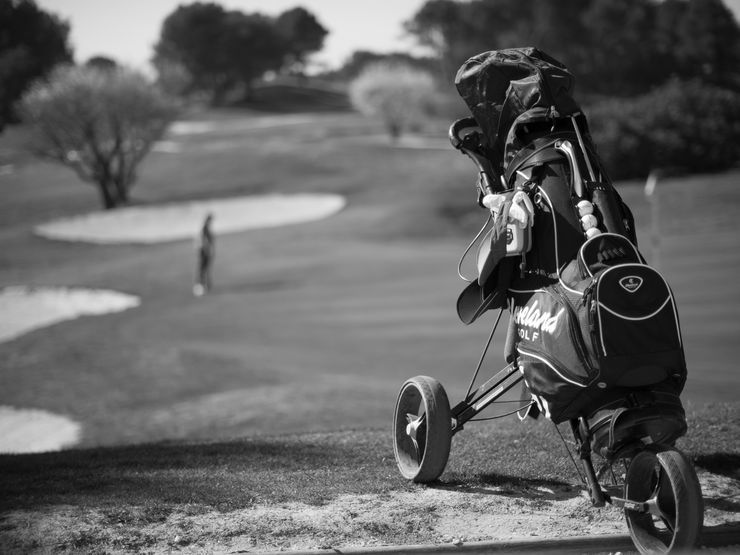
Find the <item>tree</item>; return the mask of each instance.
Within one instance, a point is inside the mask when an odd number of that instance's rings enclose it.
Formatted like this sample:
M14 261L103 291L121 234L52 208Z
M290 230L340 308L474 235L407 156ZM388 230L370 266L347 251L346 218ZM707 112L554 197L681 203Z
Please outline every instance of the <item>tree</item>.
M691 81L672 80L644 95L632 98L610 98L589 107L590 128L601 157L613 178L620 179L643 177L656 168L669 169L672 173L722 171L734 166L740 158L740 93L706 83L698 79Z
M64 66L54 71L48 80L35 84L23 98L21 108L23 116L33 130L33 146L36 153L71 167L84 180L92 183L98 188L104 208L109 209L128 203L130 189L135 181L137 168L156 140L160 138L175 115L172 103L141 74L125 68L100 70L93 67Z
M656 62L656 50L652 36L655 6L648 0L625 0L615 3L608 0L572 0L556 3L551 0L474 0L467 2L456 2L452 0L428 0L405 26L407 31L416 36L421 45L431 46L441 60L445 80L449 81L463 62L471 56L485 51L527 46L536 46L564 63L591 92L627 94L648 89L647 81L662 82L668 73L656 76L665 65Z
M470 57L479 53L492 50L528 46L536 46L559 59L579 67L583 61L585 32L580 20L581 14L591 0L570 0L556 3L551 0L474 0L467 2L459 2L452 0L428 0L412 18L404 24L406 31L415 36L420 44L431 48L440 61L442 78L447 82L451 81L459 67Z
M57 64L71 61L72 53L68 43L69 26L55 16L38 8L32 0L0 0L0 132L4 128L5 124L15 119L13 107L34 80L45 75Z
M577 78L579 89L592 94L626 96L644 93L667 82L674 75L684 79L700 78L714 84L740 90L740 27L722 0L570 0L563 2L548 0L427 0L405 27L421 44L432 48L441 64L443 80L450 82L456 71L468 57L484 51L527 46L536 46L564 63Z
M420 44L430 48L439 61L441 78L446 82L450 81L459 67L467 58L476 53L478 36L471 28L470 19L466 17L467 5L451 0L428 0L412 18L404 24L405 30L410 34L415 36ZM488 50L492 48L484 48L478 51Z
M155 47L154 64L157 68L179 66L185 70L190 80L186 89L188 93L199 91L209 92L215 97L221 97L234 80L228 66L228 62L219 50L223 37L226 16L226 12L222 6L214 3L196 3L188 5L181 5L164 20L161 30L159 40Z
M223 40L220 52L224 59L226 65L230 65L235 79L235 84L243 86L244 98L249 99L252 93L253 82L271 70L277 71L282 67L285 57L285 50L286 46L277 31L272 20L259 14L245 14L241 12L235 11L228 14Z
M584 23L590 34L588 41L589 63L585 70L582 81L586 88L592 92L613 96L629 96L647 92L652 87L663 83L669 76L670 64L660 56L655 35L656 23L656 8L654 4L645 0L623 0L616 2L609 0L592 0L589 7L582 16Z
M161 72L179 68L179 76L187 75L190 81L185 92L209 92L213 104L222 104L228 93L242 87L247 97L250 93L253 81L268 71L280 69L285 58L286 45L276 29L273 20L259 14L245 14L239 11L228 11L218 4L197 2L189 5L181 5L165 19L155 49L154 64Z
M305 65L307 56L320 50L323 46L325 37L329 33L318 21L315 16L302 7L297 7L281 13L275 21L276 28L285 43L286 57L284 64L291 69L302 71Z
M156 63L157 75L156 84L164 93L176 98L185 98L190 96L195 92L192 87L193 77L185 66L179 62L170 60L160 59Z
M519 45L533 45L564 63L577 78L581 82L580 76L587 75L590 70L590 48L585 47L586 42L591 43L591 37L590 30L583 20L583 16L593 0L569 0L565 2L553 2L549 0L534 0L534 4L528 7L531 13L538 14L522 27L527 34L520 38ZM563 39L568 36L568 40Z
M698 77L707 82L740 90L740 28L729 9L719 0L688 0L678 22L677 29L680 39L676 46L677 63L681 77L686 78Z
M412 125L422 123L425 115L431 111L436 89L434 80L429 73L404 65L385 62L380 62L369 66L351 83L349 89L351 101L356 108L363 113L381 118L392 139L397 139L405 129Z
M408 53L402 52L381 53L363 50L357 50L350 55L339 69L323 74L322 77L343 82L349 82L358 77L367 66L380 62L387 62L391 64L409 66L432 73L437 71L439 67L438 60L430 57L416 57Z

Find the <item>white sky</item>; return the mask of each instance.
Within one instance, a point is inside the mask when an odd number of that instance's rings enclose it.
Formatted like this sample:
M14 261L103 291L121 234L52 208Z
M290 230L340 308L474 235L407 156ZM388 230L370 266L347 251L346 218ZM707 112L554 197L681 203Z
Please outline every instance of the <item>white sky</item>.
M323 51L314 57L317 62L323 61L334 67L341 65L355 50L370 50L378 52L408 51L416 45L411 37L404 37L402 23L411 18L423 4L425 0L212 0L229 9L237 9L246 13L259 12L272 17L300 5L310 11L329 32L326 38ZM77 62L82 62L95 55L105 55L125 64L145 69L148 65L164 19L180 4L191 4L195 0L35 0L45 10L54 13L71 24L70 38Z
M409 51L416 47L413 39L403 35L402 23L411 18L426 0L212 0L230 9L237 9L247 13L258 12L273 16L293 7L302 6L311 11L329 32L323 50L313 59L337 68L353 51L364 49L378 52ZM60 16L71 24L71 40L77 61L82 62L94 55L105 55L125 64L146 69L163 21L179 4L190 4L195 0L37 0L37 5ZM740 19L740 0L724 0L736 16Z

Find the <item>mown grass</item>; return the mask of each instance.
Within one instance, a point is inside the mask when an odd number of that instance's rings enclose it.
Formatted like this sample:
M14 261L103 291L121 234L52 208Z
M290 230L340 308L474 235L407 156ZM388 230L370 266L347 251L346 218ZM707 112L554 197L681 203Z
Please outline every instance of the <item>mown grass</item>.
M190 295L195 258L188 240L150 246L100 246L49 241L32 235L33 224L98 209L97 195L68 169L18 156L14 173L0 176L0 285L20 284L109 288L141 296L142 307L124 313L65 322L0 345L0 404L39 408L68 415L84 424L83 448L169 440L222 440L252 435L384 427L389 422L397 389L406 378L423 373L440 379L454 404L462 395L487 333L488 318L466 329L455 317L454 302L464 284L456 277L455 264L484 215L475 205L473 164L453 150L399 148L384 140L380 124L350 113L274 116L233 110L195 115L196 120L216 123L213 132L169 137L182 147L178 154L153 152L142 166L133 201L142 204L263 192L335 192L348 197L348 208L333 218L312 224L218 236L214 294L199 300ZM740 267L740 195L736 173L668 180L660 184L662 269L677 296L689 366L685 398L698 404L736 399L740 299L734 277ZM650 259L650 212L638 183L619 186L636 215L642 248ZM8 131L0 137L0 150L10 157L19 138ZM492 367L497 368L503 339L500 332L491 353Z
M138 204L266 192L336 192L348 197L349 209L333 219L311 224L218 237L214 295L198 303L190 294L194 262L191 243L184 241L146 247L57 243L32 236L32 226L49 219L99 209L96 193L66 168L36 161L20 161L13 174L1 176L4 201L0 206L0 283L114 288L142 296L142 309L96 319L80 319L0 345L6 368L0 377L0 403L43 408L72 416L85 425L85 445L187 438L233 437L244 433L339 428L386 421L395 390L407 373L432 372L433 352L420 356L418 368L408 366L409 350L399 336L412 330L404 319L382 329L363 318L348 325L346 320L407 305L412 320L426 320L435 338L443 329L456 324L450 303L428 311L438 292L417 285L420 271L449 281L447 298L454 299L458 286L452 271L444 275L437 256L429 250L416 265L409 266L409 257L419 257L415 244L403 245L409 236L440 237L454 229L435 214L435 192L456 182L469 164L454 152L394 149L390 143L366 141L383 133L379 125L353 114L327 114L304 123L248 128L255 115L228 111L203 118L218 123L214 133L176 137L183 149L180 154L152 153L142 167L134 198ZM377 337L395 327L399 340ZM453 162L438 167L440 155Z
M381 432L348 431L334 434L315 434L262 438L249 438L233 442L154 444L131 447L75 451L54 454L2 458L4 507L36 507L51 504L113 507L120 512L123 506L184 505L200 505L225 511L248 507L258 503L278 503L296 501L319 504L341 493L379 493L403 486L393 471L394 463L388 452L388 437Z
M342 495L380 494L417 488L402 478L396 468L389 430L367 429L336 432L248 438L226 442L188 442L145 444L136 446L73 450L58 453L0 456L0 511L43 509L50 506L76 506L103 511L113 523L157 522L173 510L201 511L214 510L226 512L262 504L273 505L290 502L320 505ZM472 423L453 439L451 458L438 486L498 486L516 493L542 485L579 486L579 480L563 444L550 423L543 421L517 422L515 416L492 423ZM733 404L720 404L689 416L690 431L678 444L700 467L715 473L740 479L737 462L740 458L740 408ZM568 430L562 427L563 436L569 441Z

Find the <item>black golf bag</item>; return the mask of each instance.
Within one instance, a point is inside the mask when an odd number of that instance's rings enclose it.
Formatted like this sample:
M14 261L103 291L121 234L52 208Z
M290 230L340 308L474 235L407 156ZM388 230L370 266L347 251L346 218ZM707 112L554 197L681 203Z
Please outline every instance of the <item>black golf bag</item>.
M685 416L679 397L686 379L686 367L675 300L665 278L648 265L638 249L632 215L605 173L590 136L586 119L573 97L574 79L562 63L533 48L486 52L470 59L459 69L455 85L474 116L453 124L450 133L452 144L470 156L480 168L479 203L489 194L503 195L504 207L479 246L479 277L466 288L457 304L463 322L470 323L489 308L508 307L510 315L506 360L517 364L535 404L530 416L542 412L555 423L585 416L591 426L593 451L611 457L632 437L669 445L686 432ZM528 195L534 209L533 219L524 227L506 223L507 209L517 193ZM516 240L515 233L525 236L525 241Z

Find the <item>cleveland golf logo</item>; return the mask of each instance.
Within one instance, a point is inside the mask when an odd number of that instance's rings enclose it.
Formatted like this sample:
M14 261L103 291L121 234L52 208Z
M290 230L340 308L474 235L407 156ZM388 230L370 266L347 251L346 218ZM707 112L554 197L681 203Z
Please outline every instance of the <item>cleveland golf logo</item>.
M560 319L565 310L564 308L553 315L549 310L540 310L539 305L539 301L535 300L531 305L514 307L514 321L520 327L518 333L521 338L532 341L537 340L542 332L553 334L557 328Z
M630 293L636 292L641 286L643 282L642 278L638 276L627 276L619 280L619 283L623 289Z

